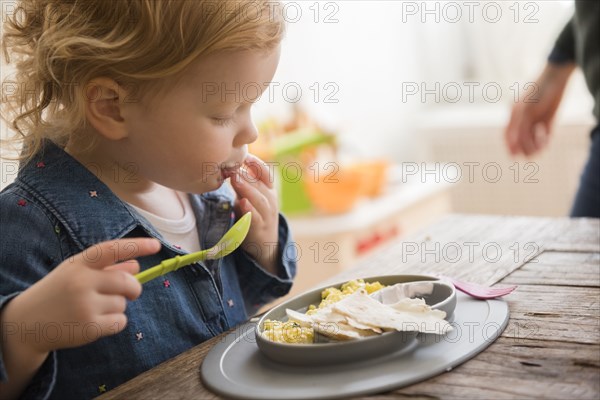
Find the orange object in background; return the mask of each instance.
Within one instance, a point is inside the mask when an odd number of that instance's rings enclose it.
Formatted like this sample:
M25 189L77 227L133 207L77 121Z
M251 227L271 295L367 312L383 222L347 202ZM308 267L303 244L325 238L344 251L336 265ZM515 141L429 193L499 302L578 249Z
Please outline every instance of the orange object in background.
M375 160L355 163L346 167L342 167L335 173L305 174L305 187L311 202L319 211L330 214L347 212L351 210L360 197L378 197L386 187L389 163L384 160Z
M337 214L346 212L352 209L359 198L380 196L386 188L389 163L381 159L358 161L340 168L335 135L324 130L301 109L296 106L291 120L286 123L273 119L265 120L260 126L261 136L249 146L249 150L267 162L274 162L277 170L280 208L283 212L291 214L306 214L314 210L327 214ZM288 179L287 174L289 166L296 166L304 170L301 179ZM336 167L333 172L330 167Z
M363 185L361 174L352 168L342 168L335 174L330 174L324 173L313 175L308 173L304 181L307 193L311 201L316 208L322 212L332 214L343 213L352 209L361 195L361 189Z
M389 166L389 162L382 160L374 160L370 161L365 161L353 163L348 169L354 171L360 175L361 183L360 195L374 198L382 194L387 182L387 173Z

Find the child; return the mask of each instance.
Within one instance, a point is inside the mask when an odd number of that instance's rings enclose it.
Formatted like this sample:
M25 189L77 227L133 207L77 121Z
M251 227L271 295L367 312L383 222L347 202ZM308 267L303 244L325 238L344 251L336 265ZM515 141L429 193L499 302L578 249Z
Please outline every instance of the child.
M246 320L259 306L289 291L295 271L295 252L285 220L278 214L276 197L267 165L247 152L247 145L258 137L250 115L251 107L272 79L279 59L279 46L284 28L281 13L272 1L241 1L123 0L115 1L23 0L5 25L3 45L6 55L17 56L17 88L11 101L13 127L23 139L21 166L16 181L0 194L0 314L2 330L0 361L0 398L88 398L105 392L168 359ZM117 261L138 258L142 270L170 257L213 246L240 215L252 210L252 227L242 247L223 259L191 265L140 286L131 274L138 272L135 263L104 268ZM222 182L230 177L235 195Z

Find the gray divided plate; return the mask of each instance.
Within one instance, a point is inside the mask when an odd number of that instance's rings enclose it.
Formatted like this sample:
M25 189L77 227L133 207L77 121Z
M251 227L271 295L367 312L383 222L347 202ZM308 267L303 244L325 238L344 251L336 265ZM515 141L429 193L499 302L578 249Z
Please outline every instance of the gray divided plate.
M392 390L415 383L449 370L471 358L486 348L501 334L508 322L509 312L507 303L500 300L478 301L461 293L457 293L458 300L452 323L455 330L443 337L432 335L418 335L411 345L397 352L367 360L335 365L305 367L285 365L270 361L257 348L255 337L255 323L247 323L228 335L207 354L201 366L202 380L209 389L223 396L242 399L327 399L370 394Z

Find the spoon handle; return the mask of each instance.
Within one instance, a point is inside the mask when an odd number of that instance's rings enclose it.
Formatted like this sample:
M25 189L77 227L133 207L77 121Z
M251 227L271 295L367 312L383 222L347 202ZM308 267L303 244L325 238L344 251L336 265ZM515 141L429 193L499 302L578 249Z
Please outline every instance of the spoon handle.
M193 253L182 256L178 255L172 258L163 261L159 264L143 271L135 275L136 279L142 284L154 279L165 274L176 270L184 266L197 262L205 260L206 258L207 251L201 251L199 252Z
M171 272L188 265L208 259L216 259L226 256L238 248L247 235L251 222L252 212L247 212L243 217L238 220L212 248L193 253L182 255L178 255L172 258L164 260L159 264L143 271L135 275L136 279L142 284L165 274Z
M171 271L175 265L175 258L164 260L159 264L143 271L135 275L135 278L142 284L143 284L149 281L165 274Z

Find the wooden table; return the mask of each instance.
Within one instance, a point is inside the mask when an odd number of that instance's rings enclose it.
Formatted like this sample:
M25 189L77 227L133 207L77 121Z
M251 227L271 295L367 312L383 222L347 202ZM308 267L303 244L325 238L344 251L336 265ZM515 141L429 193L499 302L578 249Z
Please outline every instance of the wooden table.
M368 398L456 398L489 399L517 398L600 399L600 220L452 215L411 237L391 244L381 252L331 280L336 281L362 276L385 274L434 272L467 279L484 284L518 284L519 288L506 298L511 314L509 325L498 340L480 354L449 372L393 392L374 395ZM100 399L214 399L219 397L205 389L200 379L200 365L205 355L221 337L207 341L104 394Z

